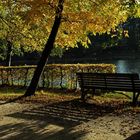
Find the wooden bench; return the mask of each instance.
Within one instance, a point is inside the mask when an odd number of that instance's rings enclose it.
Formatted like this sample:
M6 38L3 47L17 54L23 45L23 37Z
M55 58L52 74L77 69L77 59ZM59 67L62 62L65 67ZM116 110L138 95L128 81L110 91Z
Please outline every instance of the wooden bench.
M92 89L95 93L95 89L111 90L122 91L128 91L133 92L133 96L132 101L133 105L136 105L140 92L140 83L139 76L138 74L134 74L116 73L76 73L77 77L79 84L79 85L81 89L81 99L84 100L87 93L86 91L90 89Z

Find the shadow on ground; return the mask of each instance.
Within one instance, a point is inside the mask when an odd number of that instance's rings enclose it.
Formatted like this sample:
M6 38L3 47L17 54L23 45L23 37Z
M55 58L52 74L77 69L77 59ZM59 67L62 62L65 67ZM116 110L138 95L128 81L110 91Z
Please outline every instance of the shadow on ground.
M84 122L85 122L89 121L93 119L97 119L98 117L107 115L109 113L114 113L115 110L119 108L124 107L123 105L118 106L104 105L99 105L92 103L93 104L85 103L81 102L80 100L76 99L77 100L66 101L55 103L49 105L45 104L40 107L35 108L26 110L21 112L18 112L4 116L8 118L13 118L19 121L17 121L0 126L0 140L30 140L28 139L39 140L78 140L87 133L85 129L84 128L80 129L75 129L77 126Z
M140 132L138 132L132 135L126 139L124 140L140 140Z

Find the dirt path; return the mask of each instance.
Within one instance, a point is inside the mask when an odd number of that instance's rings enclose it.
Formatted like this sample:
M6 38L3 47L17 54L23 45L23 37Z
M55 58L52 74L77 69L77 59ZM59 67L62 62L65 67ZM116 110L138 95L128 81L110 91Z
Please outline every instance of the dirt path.
M8 104L0 104L0 140L57 140L140 140L140 114L133 114L133 115L128 113L117 116L111 113L98 117L93 116L88 120L85 116L85 120L81 120L79 111L79 115L74 116L73 113L77 111L75 110L63 112L64 106L58 109L60 113L57 112L58 107L54 106L53 107L44 105L36 104L38 105L30 104L10 103ZM67 116L68 112L70 117ZM80 113L86 113L85 111ZM88 114L89 117L92 114Z

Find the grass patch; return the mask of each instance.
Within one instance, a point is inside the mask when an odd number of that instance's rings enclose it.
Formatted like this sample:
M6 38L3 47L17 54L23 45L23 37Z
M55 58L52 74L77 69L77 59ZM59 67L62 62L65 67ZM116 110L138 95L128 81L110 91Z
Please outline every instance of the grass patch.
M41 89L36 91L36 95L34 96L28 97L16 102L25 103L42 103L49 104L61 102L67 101L71 101L76 99L80 99L80 93L79 91L77 92L65 90L57 90L59 89L51 90L43 90ZM130 104L132 101L132 99L130 99L123 95L118 92L108 92L110 93L105 93L91 97L87 102L87 103L94 104L105 107L112 106L124 106L124 108L128 107L129 106L130 108ZM15 87L0 87L0 100L7 101L12 100L24 94L26 90L26 89ZM132 97L133 94L129 92L126 92L124 93L131 97ZM137 107L139 108L135 110L140 110L140 107Z
M6 95L4 96L9 95L7 96L12 95L23 95L25 91L25 88L13 87L0 87L0 97L2 95Z
M72 100L80 97L79 95L74 93L74 92L63 90L37 90L35 96L31 96L27 97L22 100L18 101L19 102L23 103L27 102L30 103L28 102L35 103L44 103L57 102L69 100ZM21 96L25 94L26 89L22 88L12 87L0 87L0 100L4 101L8 101L12 100Z
M103 95L101 96L106 98L106 97L110 98L123 99L131 99L133 95L133 93L131 92L122 92L116 91L118 92L115 91L113 92L111 92L103 94Z

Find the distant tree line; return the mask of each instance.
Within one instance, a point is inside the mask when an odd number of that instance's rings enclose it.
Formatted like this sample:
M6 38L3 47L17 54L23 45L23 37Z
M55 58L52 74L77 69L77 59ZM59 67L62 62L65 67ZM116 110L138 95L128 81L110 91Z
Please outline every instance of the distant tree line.
M86 57L95 59L93 58L95 57L96 58L97 55L101 53L105 50L109 50L109 51L113 50L114 47L119 49L120 47L123 49L129 49L135 52L138 52L140 49L140 18L129 18L125 23L118 26L115 31L112 30L111 34L103 33L105 34L97 34L95 35L91 33L88 34L88 37L92 43L88 44L88 48L86 48L80 43L79 42L77 43L79 47L77 48L71 49L65 52L64 55L66 57L69 59L73 58L82 58ZM56 58L55 60L57 60ZM63 62L63 59L62 60Z

